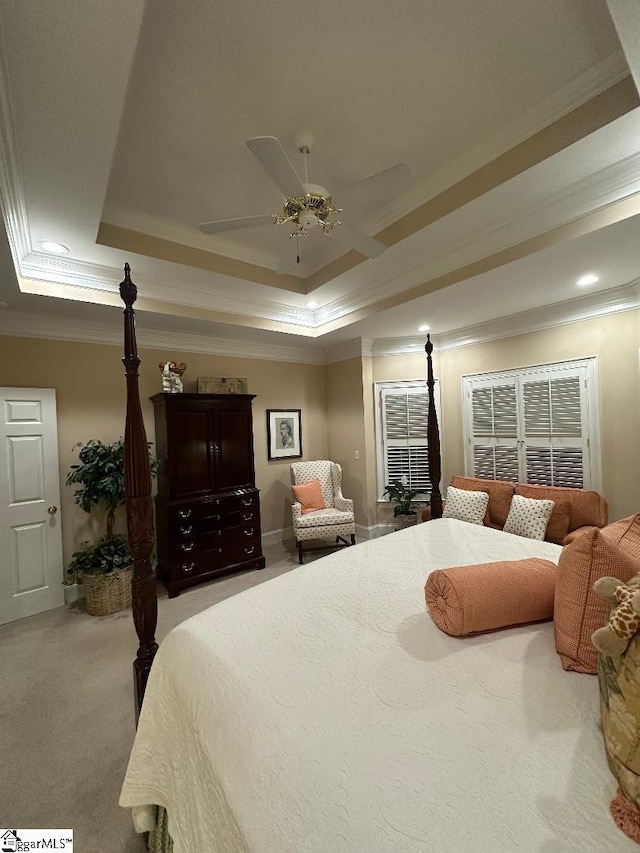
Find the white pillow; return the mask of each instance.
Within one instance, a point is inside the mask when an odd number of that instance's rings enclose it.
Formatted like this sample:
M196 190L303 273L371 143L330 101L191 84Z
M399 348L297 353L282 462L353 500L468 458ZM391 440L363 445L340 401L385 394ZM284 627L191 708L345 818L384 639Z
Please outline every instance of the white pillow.
M489 500L489 493L481 491L474 491L448 486L445 505L442 517L456 519L482 526Z
M553 511L554 501L528 498L518 495L513 495L510 508L504 527L505 532L510 533L532 539L543 540L549 519Z

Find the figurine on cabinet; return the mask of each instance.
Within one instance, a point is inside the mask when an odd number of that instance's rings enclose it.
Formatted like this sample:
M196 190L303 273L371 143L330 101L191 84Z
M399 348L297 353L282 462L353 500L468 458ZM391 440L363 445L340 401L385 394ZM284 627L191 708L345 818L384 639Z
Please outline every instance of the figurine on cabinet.
M159 363L159 367L162 373L162 388L163 392L172 393L182 393L184 389L182 384L181 377L186 369L186 364L182 363L178 364L172 361L167 361Z

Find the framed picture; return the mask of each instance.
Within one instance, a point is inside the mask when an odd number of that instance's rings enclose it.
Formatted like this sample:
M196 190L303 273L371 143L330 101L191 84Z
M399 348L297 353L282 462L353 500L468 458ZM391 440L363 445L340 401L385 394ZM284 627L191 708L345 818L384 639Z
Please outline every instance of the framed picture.
M266 413L267 419L267 436L268 460L287 458L300 458L302 454L301 425L301 409L268 409Z
M244 394L248 393L248 382L246 378L232 377L198 377L197 382L197 387L198 393L236 394Z

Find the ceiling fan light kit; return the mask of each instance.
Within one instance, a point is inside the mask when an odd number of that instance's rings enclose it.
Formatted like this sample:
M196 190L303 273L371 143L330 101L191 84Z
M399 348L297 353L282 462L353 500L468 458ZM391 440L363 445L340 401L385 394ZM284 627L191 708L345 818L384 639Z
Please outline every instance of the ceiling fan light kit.
M335 218L343 209L334 205L333 197L325 187L309 182L307 158L314 145L313 135L302 131L293 140L304 159L304 182L301 181L277 138L268 136L249 138L246 144L285 197L282 214L250 216L204 223L199 226L202 233L211 234L265 225L289 223L295 227L289 236L306 238L310 230L320 226L325 235L335 237L349 249L353 249L369 258L376 258L386 249L386 245ZM402 163L344 189L342 194L350 206L393 197L413 185L415 179L409 164ZM291 272L300 262L299 240L287 241L295 244L295 253L289 246L285 247L278 266L278 273Z

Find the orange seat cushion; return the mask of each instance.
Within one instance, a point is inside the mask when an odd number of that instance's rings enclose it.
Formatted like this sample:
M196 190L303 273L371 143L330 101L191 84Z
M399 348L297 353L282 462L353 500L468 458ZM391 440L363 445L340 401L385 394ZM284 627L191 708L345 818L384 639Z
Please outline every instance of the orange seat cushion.
M607 523L608 517L606 501L598 492L573 488L518 484L515 488L515 493L526 497L540 499L550 499L557 503L564 500L568 501L570 505L570 519L567 533L584 526L604 527ZM555 539L548 539L561 544L562 540ZM558 523L552 518L550 522Z
M303 514L326 508L319 480L315 479L307 483L292 486L292 490L296 501L301 504L301 512Z
M604 576L614 576L626 584L640 569L640 541L636 541L635 535L640 532L635 517L612 525L602 530L596 528L582 535L563 548L558 565L554 611L554 622L556 649L561 658L564 669L584 673L597 674L597 651L591 642L591 635L608 621L609 603L593 591L594 582ZM633 553L626 552L622 547L625 538Z
M460 636L493 630L509 626L550 619L553 614L556 567L552 562L536 558L478 564L433 571L429 576L425 588L425 597L428 610L434 622L442 631L453 636Z
M495 480L458 476L452 476L451 485L456 488L474 491L483 491L489 493L489 501L484 520L485 527L503 528L511 506L511 501L515 488L515 484L507 481Z

